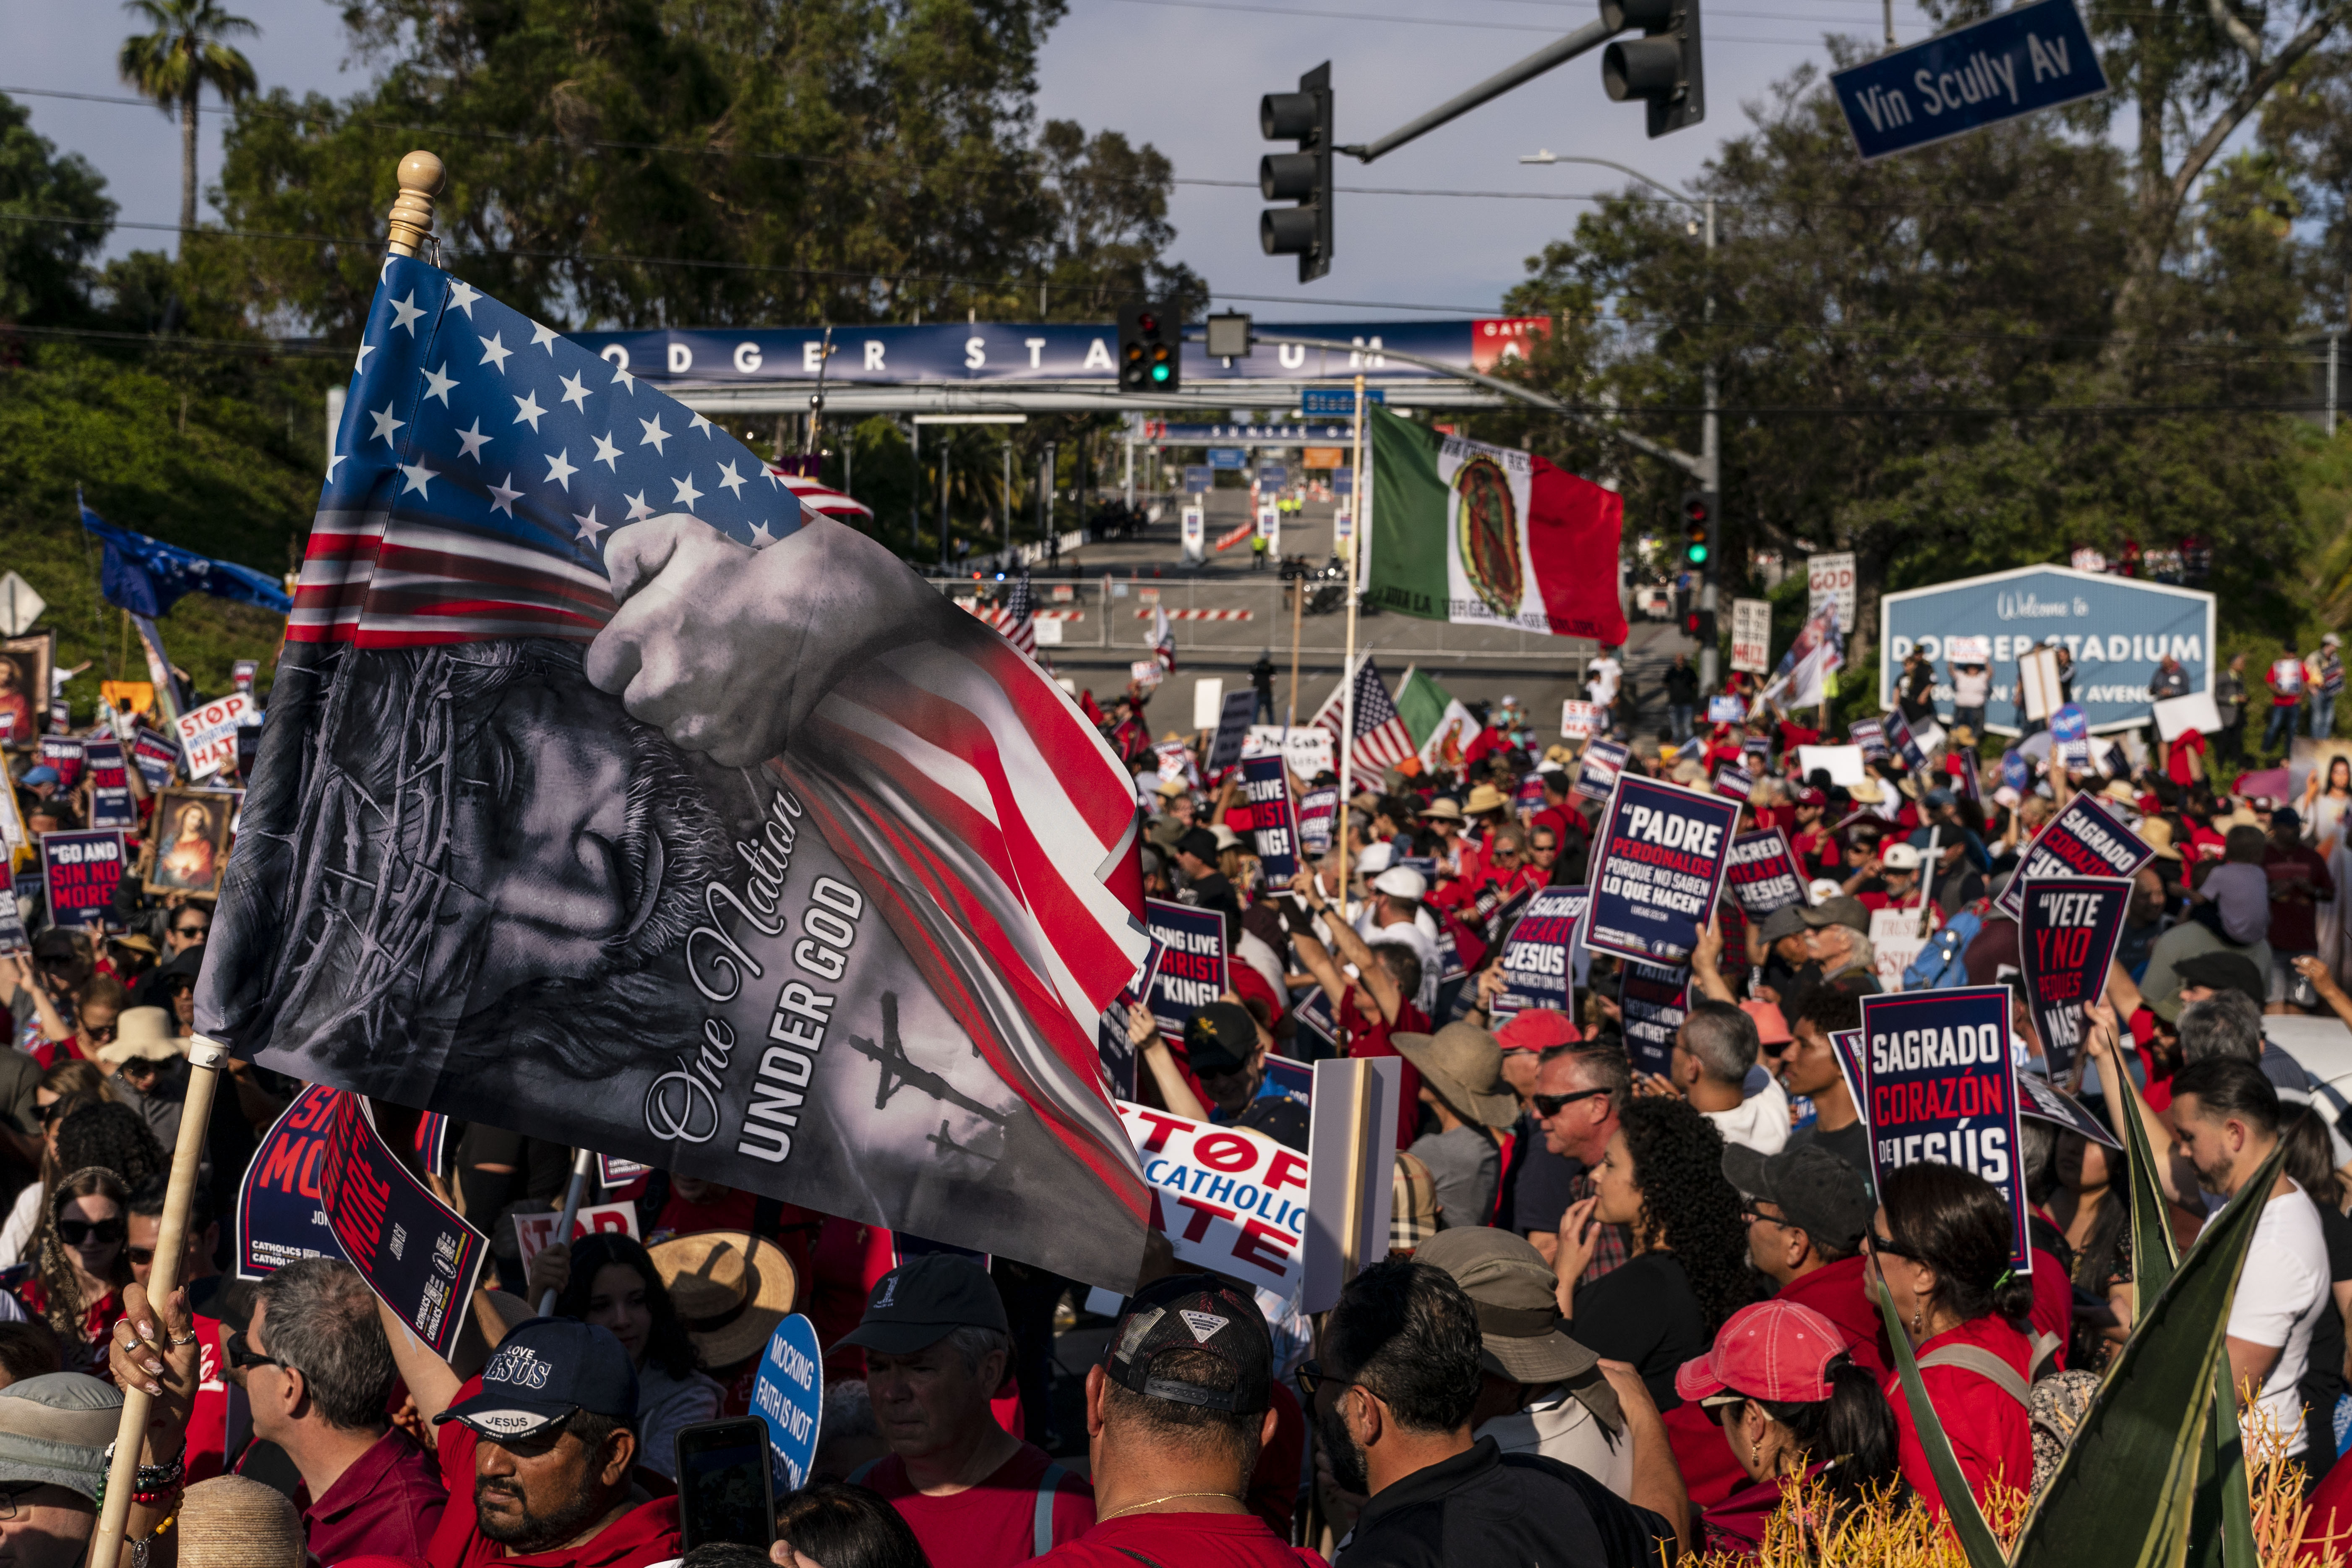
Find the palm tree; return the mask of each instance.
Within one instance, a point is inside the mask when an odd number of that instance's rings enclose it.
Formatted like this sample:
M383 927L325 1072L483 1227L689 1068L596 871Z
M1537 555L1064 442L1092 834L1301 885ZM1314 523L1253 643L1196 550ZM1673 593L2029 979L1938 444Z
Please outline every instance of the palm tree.
M183 192L181 221L184 243L197 223L197 113L201 91L208 85L232 103L257 89L255 68L239 51L222 41L226 36L257 35L258 28L246 18L228 14L214 0L126 0L125 8L152 26L153 31L124 39L117 64L122 79L169 113L177 108L182 132Z

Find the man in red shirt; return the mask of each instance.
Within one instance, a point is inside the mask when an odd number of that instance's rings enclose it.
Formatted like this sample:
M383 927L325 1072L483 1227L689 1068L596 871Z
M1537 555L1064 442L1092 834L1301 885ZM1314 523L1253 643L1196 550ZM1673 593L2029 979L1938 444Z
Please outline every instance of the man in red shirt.
M1245 1497L1259 1452L1276 1437L1270 1332L1250 1295L1206 1274L1160 1279L1131 1298L1113 1329L1106 1359L1088 1371L1085 1388L1089 1458L1100 1523L1041 1559L1055 1568L1129 1568L1139 1562L1163 1568L1322 1568L1322 1557L1286 1544L1246 1506Z
M1725 1177L1742 1195L1749 1254L1758 1270L1775 1282L1777 1297L1819 1310L1846 1335L1858 1363L1876 1373L1885 1370L1883 1323L1867 1289L1860 1246L1876 1205L1866 1176L1824 1148L1806 1144L1769 1157L1737 1144L1726 1146L1722 1162Z
M1303 869L1291 886L1298 899L1283 906L1299 962L1336 1003L1335 1011L1350 1058L1397 1056L1389 1037L1395 1031L1428 1033L1430 1022L1414 1000L1423 989L1423 961L1414 950L1399 942L1368 945L1323 894L1316 876ZM1408 1147L1416 1134L1419 1118L1419 1074L1409 1062L1402 1067L1399 1110L1398 1147ZM1321 917L1338 950L1337 959L1314 931L1315 917ZM1343 973L1339 964L1343 960L1356 970L1352 975Z
M912 1257L877 1281L858 1326L841 1343L864 1349L873 1412L891 1452L846 1478L888 1500L907 1521L931 1562L987 1568L1025 1562L1082 1534L1095 1524L1096 1511L1087 1482L1055 1463L1043 1449L1010 1436L992 1415L990 1403L1012 1366L1009 1323L1001 1297L986 1271L968 1257L940 1253Z

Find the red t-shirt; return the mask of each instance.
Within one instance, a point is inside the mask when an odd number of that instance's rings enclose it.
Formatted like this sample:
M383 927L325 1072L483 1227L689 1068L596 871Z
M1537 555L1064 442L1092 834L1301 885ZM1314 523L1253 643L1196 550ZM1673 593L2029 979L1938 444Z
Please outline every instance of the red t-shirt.
M2026 1407L1977 1373L1960 1367L1940 1366L1922 1369L1921 1380L1973 1495L1981 1505L1988 1498L1988 1482L1997 1475L2006 1486L2021 1491L2030 1486L2033 1468L2031 1429ZM1916 1348L1921 1362L1947 1345L1971 1344L1993 1352L2024 1378L2031 1375L2029 1342L2000 1317L1990 1315L1962 1323ZM1900 1466L1906 1480L1933 1510L1943 1512L1941 1497L1921 1446L1899 1375L1890 1373L1884 1387L1898 1425Z
M187 1430L186 1479L190 1484L221 1475L225 1468L228 1404L227 1387L222 1374L221 1322L197 1313L194 1322L200 1348L199 1379Z
M2053 1365L2055 1370L2065 1369L2065 1346L2072 1330L2074 1303L2073 1283L2058 1259L2043 1249L2032 1249L2033 1267L2030 1277L2034 1295L2028 1320L2038 1335L2054 1335L2056 1343Z
M1162 1568L1325 1568L1325 1560L1314 1552L1288 1545L1253 1513L1185 1512L1128 1514L1092 1529L1081 1539L1061 1546L1037 1561L1065 1568L1137 1568L1139 1562L1159 1564Z
M1875 1373L1883 1373L1887 1364L1883 1321L1869 1294L1865 1259L1858 1254L1820 1268L1788 1282L1776 1292L1777 1299L1808 1307L1830 1320L1846 1336L1854 1363Z
M324 1495L302 1511L306 1542L311 1557L331 1568L354 1557L378 1554L416 1560L426 1556L449 1497L432 1457L424 1454L403 1430L393 1428L343 1471Z
M1277 1419L1273 1440L1263 1446L1244 1496L1246 1508L1277 1535L1286 1539L1295 1512L1306 1439L1306 1421L1296 1397L1283 1383L1272 1384L1272 1405Z
M673 1188L653 1226L656 1237L680 1236L712 1231L751 1231L759 1194L741 1189L730 1189L726 1196L703 1204L689 1203Z
M460 1421L447 1421L438 1426L436 1456L447 1501L425 1555L431 1568L646 1568L681 1556L678 1506L676 1497L659 1499L631 1509L585 1543L540 1553L514 1555L479 1531L474 1498L477 1435ZM481 1387L478 1376L463 1384L452 1405L472 1397Z
M1392 1026L1382 1020L1377 1009L1358 1006L1356 989L1352 985L1343 996L1338 1016L1344 1037L1350 1041L1349 1058L1400 1057L1390 1039L1391 1032L1430 1033L1428 1020L1411 1001L1401 1001L1396 1023ZM1418 1070L1408 1061L1402 1066L1400 1093L1398 1149L1409 1148L1416 1133L1420 1114Z
M968 1568L997 1568L1035 1558L1039 1494L1051 1468L1054 1472L1048 1531L1052 1547L1075 1541L1093 1528L1095 1516L1091 1487L1084 1479L1055 1465L1043 1449L1024 1441L1013 1457L980 1484L950 1495L929 1497L908 1484L903 1459L891 1454L866 1468L850 1479L889 1500L907 1521L931 1563Z

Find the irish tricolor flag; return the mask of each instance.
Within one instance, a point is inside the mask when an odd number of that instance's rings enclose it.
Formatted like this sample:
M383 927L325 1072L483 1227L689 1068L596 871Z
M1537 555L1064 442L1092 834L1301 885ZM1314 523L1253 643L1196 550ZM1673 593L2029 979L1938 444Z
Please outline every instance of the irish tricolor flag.
M1617 592L1622 503L1619 496L1528 452L1444 436L1370 404L1369 412L1371 456L1364 577L1368 599L1381 608L1412 616L1459 624L1487 624L1622 644L1627 631Z

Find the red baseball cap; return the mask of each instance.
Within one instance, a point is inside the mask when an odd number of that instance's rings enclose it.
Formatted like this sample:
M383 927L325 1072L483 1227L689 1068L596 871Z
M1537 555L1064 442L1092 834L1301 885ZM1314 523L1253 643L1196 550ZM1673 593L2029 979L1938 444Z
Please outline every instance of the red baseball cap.
M1850 1348L1844 1334L1821 1312L1800 1304L1772 1299L1741 1310L1723 1323L1708 1353L1684 1363L1675 1373L1675 1390L1685 1400L1698 1401L1727 1392L1772 1402L1811 1403L1829 1399L1832 1390L1826 1373L1830 1363Z
M1533 1008L1517 1014L1495 1034L1495 1039L1504 1050L1539 1050L1580 1040L1580 1034L1575 1023L1564 1013L1547 1008Z
M1793 1037L1781 1009L1774 1003L1759 999L1752 999L1739 1004L1742 1010L1748 1014L1758 1028L1760 1044L1769 1046L1790 1041Z

